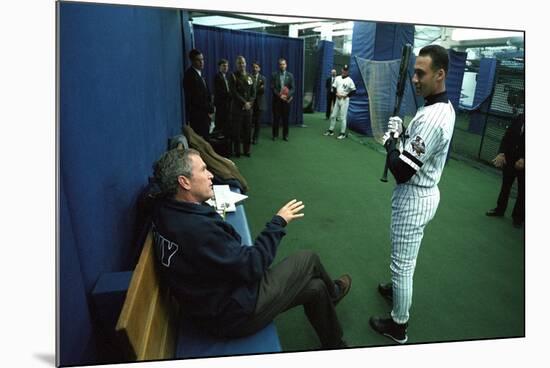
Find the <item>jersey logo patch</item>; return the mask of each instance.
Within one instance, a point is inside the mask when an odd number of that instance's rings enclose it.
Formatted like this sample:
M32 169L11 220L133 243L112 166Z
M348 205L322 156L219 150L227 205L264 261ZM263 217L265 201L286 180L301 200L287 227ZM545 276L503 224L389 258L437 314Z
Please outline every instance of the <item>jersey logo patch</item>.
M411 143L413 149L416 155L419 157L423 154L425 153L425 144L421 137L420 136L416 136L414 140Z

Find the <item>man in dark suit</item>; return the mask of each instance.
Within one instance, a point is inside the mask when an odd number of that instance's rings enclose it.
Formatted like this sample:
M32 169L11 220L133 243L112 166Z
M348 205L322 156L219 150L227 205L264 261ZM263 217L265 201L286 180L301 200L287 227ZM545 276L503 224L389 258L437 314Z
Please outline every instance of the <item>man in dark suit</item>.
M327 100L326 117L327 121L330 117L331 111L334 104L336 98L336 94L335 91L332 86L337 75L336 69L332 69L331 72L331 76L326 79Z
M272 105L273 115L272 139L275 140L279 134L279 125L282 120L283 126L283 139L288 142L290 102L292 101L294 92L295 91L294 80L292 73L286 71L287 67L286 61L283 57L278 60L279 67L279 71L274 73L271 80L272 95L273 101Z
M265 87L265 77L260 74L261 66L257 61L252 63L252 70L253 68L252 77L253 81L256 92L256 97L254 101L253 110L252 124L253 130L253 134L252 143L257 144L259 138L260 124L261 124L260 120L262 113L265 109L265 101L264 97Z
M183 81L185 96L185 104L188 120L192 129L206 140L208 141L211 116L214 112L214 108L211 99L211 95L206 82L202 74L204 63L204 58L201 52L196 49L192 49L189 53L189 58L191 62L191 67L186 70Z
M221 59L218 63L219 71L214 78L214 104L216 108L215 120L216 130L222 133L227 152L231 152L231 133L230 110L231 96L228 79L229 76L228 71L229 65L227 59Z
M491 216L502 217L506 210L511 189L516 177L518 181L518 190L516 202L512 214L514 227L521 228L524 222L525 210L525 139L524 131L525 119L524 114L520 114L515 118L507 129L501 142L498 154L493 161L494 165L499 168L502 168L503 176L502 184L496 207L485 214Z

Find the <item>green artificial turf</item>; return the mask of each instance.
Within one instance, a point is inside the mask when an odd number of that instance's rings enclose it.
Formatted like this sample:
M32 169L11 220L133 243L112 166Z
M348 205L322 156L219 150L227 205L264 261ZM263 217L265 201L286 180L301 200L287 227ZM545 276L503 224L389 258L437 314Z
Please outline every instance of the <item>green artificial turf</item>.
M390 280L389 263L390 248L389 237L391 194L395 184L391 175L388 183L379 182L385 160L381 147L370 138L358 137L352 132L350 137L340 140L322 135L328 125L322 113L304 114L305 127L290 127L290 141L271 141L271 127L263 127L258 145L253 146L252 158L242 157L234 160L250 185L249 197L244 203L253 238L260 232L265 224L287 201L295 198L305 202L304 217L291 223L278 251L276 262L298 249L311 249L317 252L329 273L335 278L345 272L353 276L353 285L349 295L336 308L344 331L344 337L350 346L376 346L394 343L374 332L368 325L369 316L388 314L391 308L376 291L377 283ZM484 212L495 206L502 179L493 172L483 170L451 158L440 181L441 201L435 218L426 228L415 271L413 303L409 323L409 343L448 341L525 336L524 284L524 231L513 227L510 215L513 199L504 218L488 218ZM275 321L284 351L311 350L318 348L319 343L301 308L297 307L279 316Z

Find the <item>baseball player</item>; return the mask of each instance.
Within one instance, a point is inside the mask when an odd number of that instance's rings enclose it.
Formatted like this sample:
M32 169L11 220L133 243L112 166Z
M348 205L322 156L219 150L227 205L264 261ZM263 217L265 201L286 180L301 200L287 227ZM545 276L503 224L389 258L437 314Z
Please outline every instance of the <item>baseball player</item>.
M336 120L341 121L341 132L336 139L342 139L346 138L346 128L347 122L346 120L349 103L349 99L356 91L356 87L353 81L349 76L349 69L348 65L344 65L341 72L341 75L336 77L332 85L333 90L335 91L336 99L330 119L330 128L323 134L326 136L333 136Z
M419 109L407 128L400 146L398 139L403 133L402 120L398 117L391 117L384 138L384 145L387 151L388 166L397 183L392 196L391 231L391 283L378 285L378 292L393 304L391 315L384 317L371 317L369 323L374 330L402 344L408 340L407 330L413 291L413 276L417 258L425 227L435 215L440 199L438 184L444 167L455 123L455 113L446 93L445 81L448 70L448 53L442 46L430 45L421 49L415 63L415 70L412 81L416 88L416 94L424 96L425 105Z

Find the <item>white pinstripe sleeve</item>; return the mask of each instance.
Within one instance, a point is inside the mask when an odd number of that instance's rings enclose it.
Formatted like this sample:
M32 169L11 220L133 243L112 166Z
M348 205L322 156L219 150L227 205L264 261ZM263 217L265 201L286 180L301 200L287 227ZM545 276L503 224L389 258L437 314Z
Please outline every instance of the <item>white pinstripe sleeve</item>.
M424 116L412 124L411 129L400 159L417 171L426 163L433 154L441 150L445 143L440 124L444 112L443 108L435 107L429 109Z

